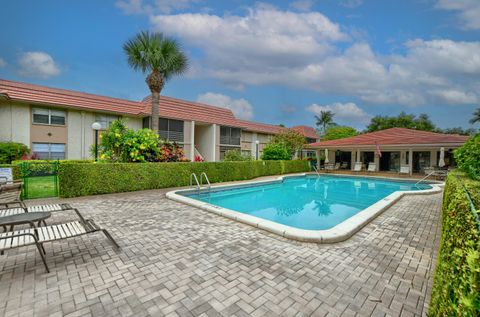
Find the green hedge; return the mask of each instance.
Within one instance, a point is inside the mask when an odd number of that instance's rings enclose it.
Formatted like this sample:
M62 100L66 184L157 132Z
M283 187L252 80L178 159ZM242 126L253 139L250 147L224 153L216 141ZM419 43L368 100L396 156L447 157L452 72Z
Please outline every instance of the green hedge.
M247 180L262 176L309 171L308 161L295 160L293 161L254 161L232 162L195 162L173 163L99 163L83 164L63 163L59 165L59 192L61 197L72 197L90 195L122 192L184 186L189 185L189 178L191 173L196 173L199 177L202 172L206 172L211 183L240 180Z
M470 194L474 205L478 209L480 205L480 182L471 180L462 173L456 171L449 174L444 191L442 222L442 238L435 272L431 303L429 310L429 316L480 316L480 234L476 216L471 210L471 205L462 184Z

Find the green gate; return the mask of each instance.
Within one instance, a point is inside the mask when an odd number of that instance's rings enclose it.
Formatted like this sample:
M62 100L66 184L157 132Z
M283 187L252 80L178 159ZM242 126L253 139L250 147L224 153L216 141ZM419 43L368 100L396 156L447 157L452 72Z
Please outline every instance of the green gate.
M38 198L57 197L58 195L58 161L51 162L22 162L20 165L21 174L23 181L23 186L22 199L28 199Z

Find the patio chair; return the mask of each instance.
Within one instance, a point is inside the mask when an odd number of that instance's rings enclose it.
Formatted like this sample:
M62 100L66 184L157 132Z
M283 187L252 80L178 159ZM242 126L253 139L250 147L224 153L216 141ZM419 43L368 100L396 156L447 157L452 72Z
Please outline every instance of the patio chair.
M19 206L22 208L26 207L24 203L21 199L21 195L23 183L19 182L14 182L12 183L4 184L0 185L0 209L8 208L12 206Z
M355 162L353 171L356 172L361 172L362 170L362 164L363 166L362 162Z
M342 162L340 166L340 169L347 169L348 165L348 162Z
M369 162L367 172L376 172L376 163L372 162Z
M80 218L83 218L78 210L65 203L59 204L49 204L30 206L11 208L0 209L0 217L7 216L27 212L53 212L71 210L75 211Z
M324 166L324 168L326 172L329 171L333 171L335 166L334 165L333 163L326 163Z
M48 242L52 242L97 232L103 232L105 235L116 248L119 248L119 246L106 229L101 228L93 222L90 218L89 220L81 220L35 228L31 228L22 230L17 230L8 232L0 233L0 251L4 251L10 249L32 245L36 245L36 246L44 264L46 271L49 272L48 266L46 262L46 253L43 247L43 243Z
M408 175L410 174L410 167L408 166L401 166L399 172L399 174Z
M336 164L335 162L334 169L335 170L339 170L340 168L340 164L338 161Z

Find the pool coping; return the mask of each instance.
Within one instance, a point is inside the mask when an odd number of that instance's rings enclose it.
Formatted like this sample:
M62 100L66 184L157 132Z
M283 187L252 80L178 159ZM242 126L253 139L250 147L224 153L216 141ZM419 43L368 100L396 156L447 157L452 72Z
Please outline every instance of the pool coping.
M443 183L429 181L430 189L415 191L397 191L380 200L340 223L332 228L324 230L311 230L301 229L281 224L268 220L229 209L207 203L179 194L180 193L196 193L197 189L183 189L171 191L166 193L166 197L172 200L186 204L258 228L291 239L305 242L326 243L332 243L345 241L378 216L404 196L409 195L426 195L438 193L442 191ZM210 190L214 191L237 188L256 186L275 183L281 183L285 179L290 178L305 177L313 174L309 173L301 173L282 176L269 180L246 181L240 183L211 186ZM323 176L375 178L389 180L395 180L412 181L412 179L398 178L391 178L376 176L334 174L330 173Z

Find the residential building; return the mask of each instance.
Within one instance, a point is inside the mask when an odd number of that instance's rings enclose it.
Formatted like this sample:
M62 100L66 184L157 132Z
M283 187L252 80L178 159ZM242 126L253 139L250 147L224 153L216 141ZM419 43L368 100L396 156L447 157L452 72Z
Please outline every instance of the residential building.
M141 101L133 101L96 95L92 94L5 80L0 80L0 141L10 141L24 143L42 158L49 159L84 159L91 158L90 150L94 141L94 132L91 127L94 122L99 122L104 130L111 122L119 118L124 118L128 126L133 129L148 127L151 113L151 98L147 97ZM230 149L237 149L258 159L264 147L274 135L286 129L279 126L236 119L231 110L164 96L160 97L159 135L163 139L176 142L181 145L188 159L193 160L198 155L207 161L217 161L223 159L225 152ZM318 137L310 132L304 136L309 139ZM304 128L295 127L303 132Z
M323 150L328 150L328 159L329 163L345 162L348 169L353 169L354 162L362 162L366 167L369 162L374 162L377 171L389 171L398 172L401 166L408 166L411 175L413 173L423 172L425 167L437 167L442 152L443 152L445 167L454 166L453 150L463 145L469 137L467 136L452 134L446 134L402 128L392 128L341 139L317 142L309 144L306 148L317 151L317 158L321 155Z

